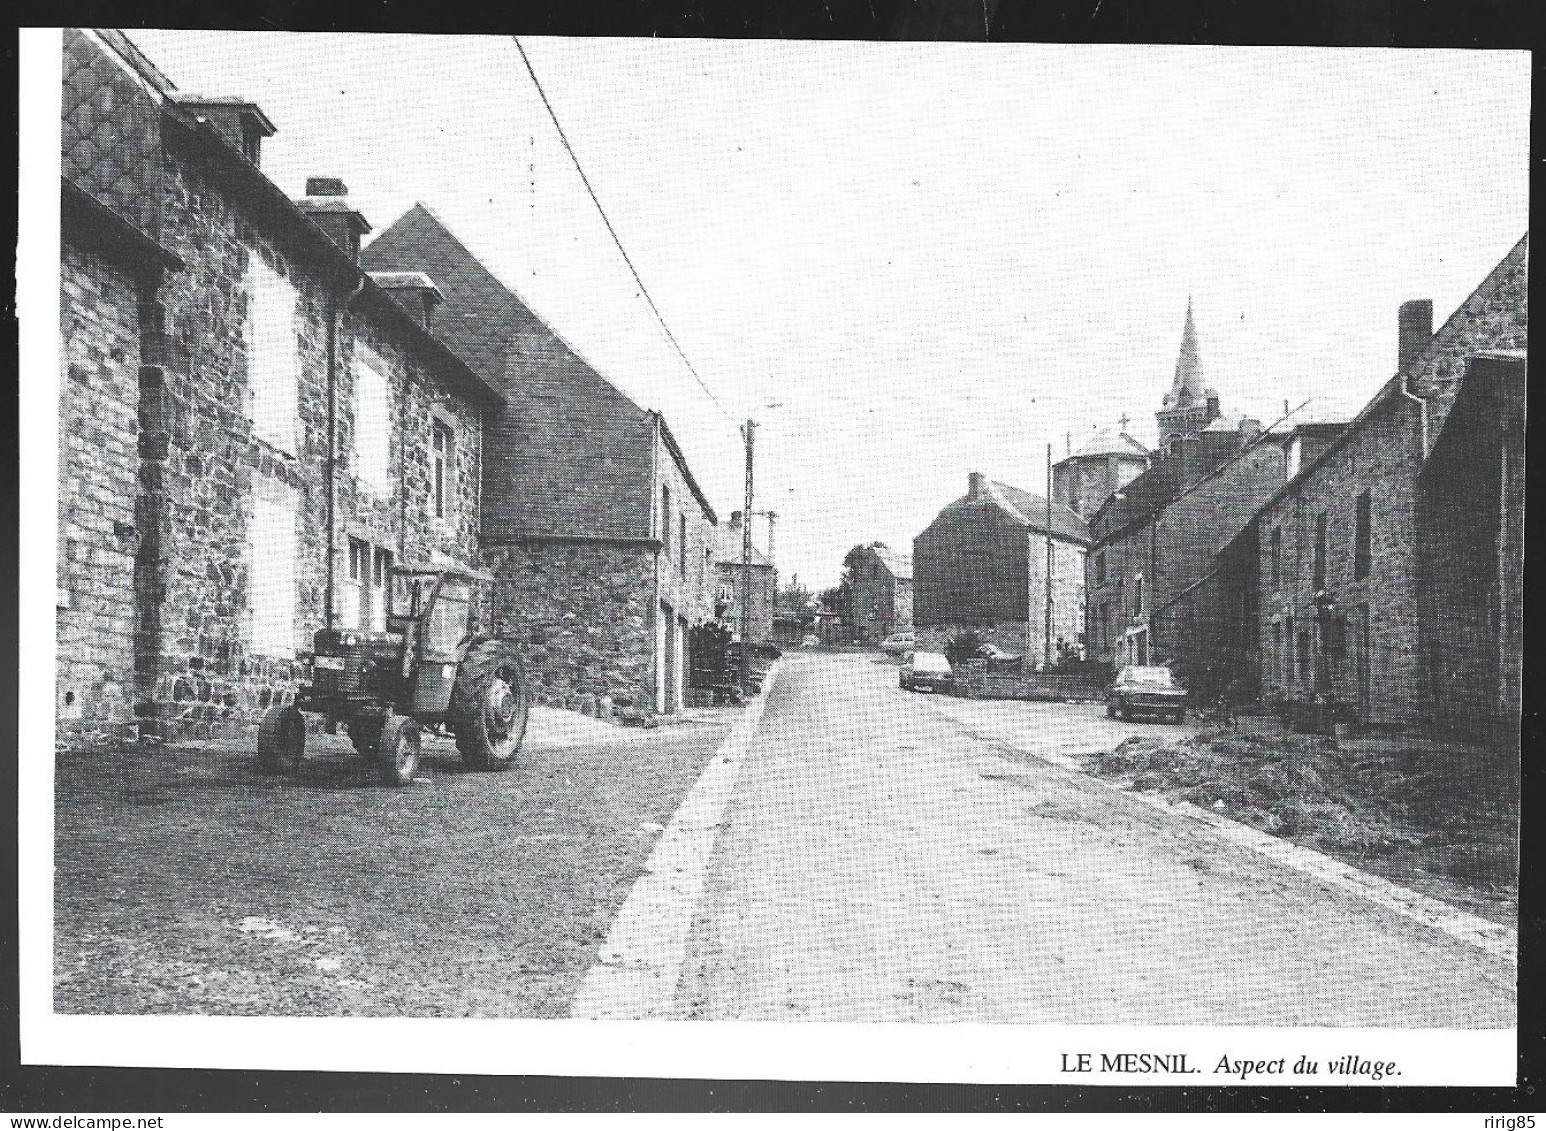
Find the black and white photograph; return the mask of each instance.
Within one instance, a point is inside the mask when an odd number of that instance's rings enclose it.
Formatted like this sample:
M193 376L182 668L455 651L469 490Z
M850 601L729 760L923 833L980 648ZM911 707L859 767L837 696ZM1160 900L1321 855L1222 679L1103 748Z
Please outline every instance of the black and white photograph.
M1199 1087L1512 1086L1516 1084L1531 61L1524 50L643 38L127 29L23 32L23 181L22 280L22 496L21 991L23 1063L402 1072Z

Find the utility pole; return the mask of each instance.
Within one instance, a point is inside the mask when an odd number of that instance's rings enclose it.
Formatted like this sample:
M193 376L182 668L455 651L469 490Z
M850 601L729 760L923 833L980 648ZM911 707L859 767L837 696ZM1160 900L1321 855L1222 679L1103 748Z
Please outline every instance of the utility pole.
M743 434L745 442L745 493L742 528L742 572L741 579L740 654L741 683L743 690L749 691L751 684L751 561L752 547L751 526L753 502L753 464L755 421L748 418L745 424Z
M1045 530L1046 552L1045 575L1044 640L1044 670L1052 667L1052 654L1053 599L1052 595L1053 547L1051 524L1052 466L1052 446L1050 442L1047 446L1047 470L1045 504Z

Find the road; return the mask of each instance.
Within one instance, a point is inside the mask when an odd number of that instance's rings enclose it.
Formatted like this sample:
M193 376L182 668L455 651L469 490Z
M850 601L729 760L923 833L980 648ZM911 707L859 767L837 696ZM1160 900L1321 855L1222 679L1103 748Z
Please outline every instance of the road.
M864 654L791 656L771 697L725 818L694 924L675 1005L678 1016L713 1019L1297 1026L1508 1027L1515 1023L1514 969L1469 945L1225 841L1216 832L1036 756L1107 749L1143 725L1107 720L1098 705L975 702L901 692L894 665Z

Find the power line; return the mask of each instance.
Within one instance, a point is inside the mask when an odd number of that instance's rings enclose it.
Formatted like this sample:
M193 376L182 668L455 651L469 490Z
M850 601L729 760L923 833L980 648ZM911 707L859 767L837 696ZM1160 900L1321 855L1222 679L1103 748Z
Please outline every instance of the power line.
M569 141L518 37L511 36L535 87L554 125L559 137L616 246L634 278L642 295L648 304L668 339L699 386L726 418L731 421L735 420L699 375L672 332L644 283L598 198Z

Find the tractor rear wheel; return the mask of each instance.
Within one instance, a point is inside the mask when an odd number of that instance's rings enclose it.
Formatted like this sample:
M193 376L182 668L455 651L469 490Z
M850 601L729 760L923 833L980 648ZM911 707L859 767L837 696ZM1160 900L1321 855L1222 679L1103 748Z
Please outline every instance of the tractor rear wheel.
M260 723L257 739L258 764L261 771L270 774L289 774L297 771L304 755L305 737L305 723L301 712L292 705L275 705L266 710Z
M376 752L377 764L382 783L401 787L411 782L417 770L420 754L420 727L415 720L406 716L390 715L383 722Z
M498 641L488 641L471 647L459 665L452 693L449 713L459 752L465 764L477 770L503 770L512 764L524 737L529 709L529 695L518 654L511 645Z

